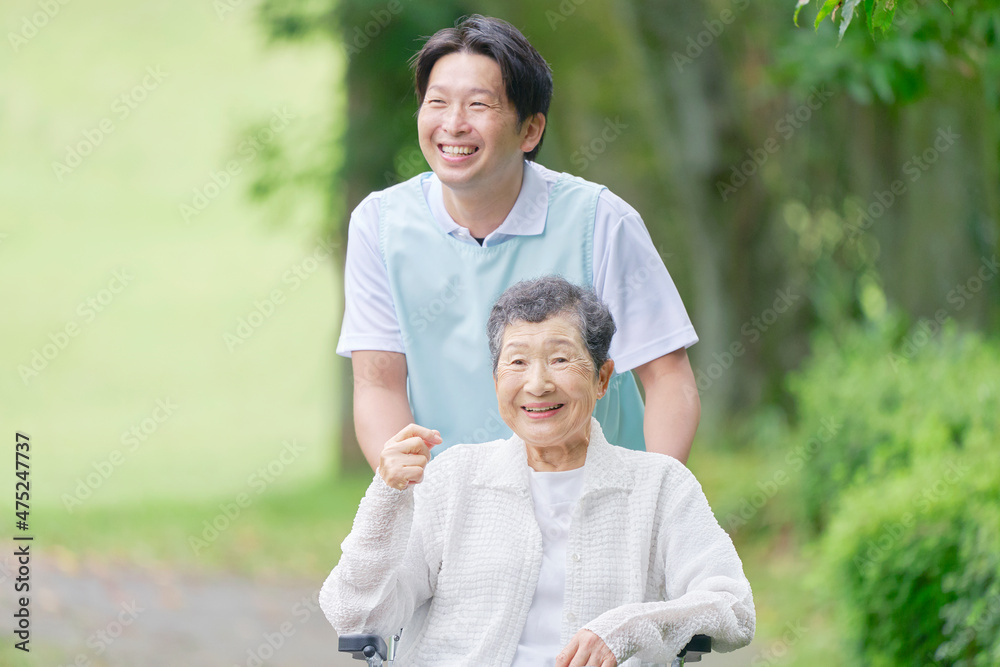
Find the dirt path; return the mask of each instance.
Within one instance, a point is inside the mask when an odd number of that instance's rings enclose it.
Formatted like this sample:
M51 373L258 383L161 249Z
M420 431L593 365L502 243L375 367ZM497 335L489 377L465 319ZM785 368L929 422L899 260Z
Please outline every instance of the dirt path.
M319 582L304 581L260 582L231 575L202 576L147 569L129 565L40 557L32 562L32 654L45 659L45 667L178 667L363 667L364 663L336 651L337 637L316 604ZM751 647L733 656L712 655L697 664L720 667L746 665L755 654ZM13 594L0 596L0 615L10 619ZM4 589L10 586L11 559L0 564Z
M318 666L343 667L364 665L336 652L337 636L316 605L319 582L258 582L230 575L197 576L104 563L60 563L50 558L37 558L32 564L32 643L40 655L53 656L60 665L123 667L207 667ZM12 595L0 597L0 614L9 619Z

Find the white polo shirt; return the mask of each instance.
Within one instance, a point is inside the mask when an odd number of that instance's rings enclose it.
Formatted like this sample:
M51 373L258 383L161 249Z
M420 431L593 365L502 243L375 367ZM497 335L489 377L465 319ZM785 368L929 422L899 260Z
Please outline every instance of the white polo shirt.
M693 345L698 339L675 286L638 213L623 200L605 188L598 201L594 230L593 289L610 310L618 328L609 351L618 372L625 372L681 348ZM336 353L349 357L354 350L377 350L405 353L384 261L379 247L380 190L367 196L351 214L345 270L345 313ZM484 240L483 246L499 244L514 236L541 234L545 227L548 193L560 174L531 161L525 161L521 193L504 222ZM444 205L442 183L433 175L424 181L424 193L433 216L447 234L471 244L478 244L468 231L453 220ZM414 249L414 269L431 271L434 267L421 267L419 249Z

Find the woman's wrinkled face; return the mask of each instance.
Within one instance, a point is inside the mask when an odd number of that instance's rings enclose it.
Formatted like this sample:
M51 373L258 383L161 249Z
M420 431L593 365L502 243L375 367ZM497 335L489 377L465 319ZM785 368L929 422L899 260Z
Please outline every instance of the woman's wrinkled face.
M589 442L591 416L597 400L605 394L614 364L607 360L598 375L573 317L563 312L538 323L516 322L506 326L499 355L495 384L500 414L507 425L531 447L562 447Z

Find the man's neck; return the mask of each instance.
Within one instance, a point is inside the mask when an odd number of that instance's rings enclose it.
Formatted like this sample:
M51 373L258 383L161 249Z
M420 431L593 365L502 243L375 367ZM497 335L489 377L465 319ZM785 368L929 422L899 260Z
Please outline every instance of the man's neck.
M484 188L454 189L444 185L442 193L445 208L455 222L468 230L473 237L484 238L500 226L513 208L520 193L523 179L523 166L519 165L519 169L512 169L510 174L501 179L495 179Z

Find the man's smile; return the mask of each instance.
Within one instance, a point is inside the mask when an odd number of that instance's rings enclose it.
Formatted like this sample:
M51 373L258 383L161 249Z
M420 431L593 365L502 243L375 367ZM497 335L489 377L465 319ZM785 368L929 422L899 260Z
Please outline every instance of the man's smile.
M455 157L470 155L479 151L478 147L473 146L451 145L439 144L438 146L440 151L446 156Z

